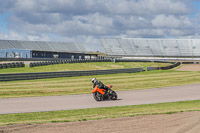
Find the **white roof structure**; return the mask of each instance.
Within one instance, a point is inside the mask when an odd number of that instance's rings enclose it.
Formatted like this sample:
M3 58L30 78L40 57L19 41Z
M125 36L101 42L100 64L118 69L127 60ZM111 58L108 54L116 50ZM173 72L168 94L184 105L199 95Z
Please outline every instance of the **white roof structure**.
M79 52L83 53L87 52L87 51L83 45L84 44L79 43L65 42L54 42L38 41L24 41L8 40L0 40L0 49L19 49L28 50L43 51L66 52Z
M101 43L104 47L105 51L108 55L117 56L138 56L149 57L147 56L156 57L196 57L200 56L200 39L162 39L136 38L103 38L105 39L101 39Z

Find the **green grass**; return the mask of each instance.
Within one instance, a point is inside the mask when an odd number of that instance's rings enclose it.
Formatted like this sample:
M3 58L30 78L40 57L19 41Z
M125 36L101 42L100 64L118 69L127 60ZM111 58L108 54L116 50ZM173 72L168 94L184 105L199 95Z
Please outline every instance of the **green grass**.
M141 105L123 106L115 107L96 108L88 109L70 110L60 111L42 112L34 113L13 114L0 115L0 125L21 124L43 123L46 123L53 122L51 123L60 122L83 121L90 120L95 120L108 118L125 117L133 117L139 115L146 115L165 114L169 114L181 112L192 111L200 111L200 100L197 100L193 101L186 101L182 102L164 103L157 104Z
M72 77L60 78L48 79L30 80L18 81L4 82L0 82L0 98L24 97L41 96L65 95L78 94L86 94L91 92L92 87L91 78L95 77L100 80L106 85L111 84L113 85L113 89L117 91L143 89L157 88L161 87L174 86L183 85L187 84L200 83L200 72L187 72L171 70L156 70L158 71L140 72L141 73L120 74L103 75L89 76Z
M28 68L28 66L27 64L25 68L14 68L4 69L0 69L0 73L19 73L36 72L45 72L62 71L69 71L86 70L94 70L111 69L117 69L130 68L145 67L143 68L150 67L158 67L171 65L168 63L162 63L140 62L121 62L117 63L107 62L95 62L93 63L75 63L69 64L71 63L64 64L60 64L44 66Z
M188 72L172 70L163 71L157 70L159 71L141 72L139 73L121 74L99 75L95 76L68 77L64 78L44 79L34 80L14 81L8 82L0 82L0 98L22 97L41 96L65 95L78 94L83 94L90 93L92 87L91 78L95 77L100 80L106 84L113 84L113 89L117 91L128 90L145 89L162 87L183 85L187 84L200 83L200 72ZM188 111L200 111L200 100L196 100L194 101L189 101L169 103L165 103L145 105L124 106L118 107L110 107L102 108L86 109L72 110L60 111L42 112L34 113L12 114L0 115L0 125L21 124L44 123L66 122L77 121L95 120L108 118L125 117L133 117L139 115L165 114L169 114ZM86 70L94 68L94 64L100 67L94 69L111 69L126 68L146 66L150 66L150 63L145 64L135 65L127 63L123 63L120 66L117 62L118 67L114 66L110 64L101 64L95 63L90 67L91 64L87 64L87 66L80 66L80 64L67 64L70 65L78 65L76 66L71 66L53 65L54 68L47 66L35 68L24 68L8 69L7 73L20 72L30 72L51 71L55 71L59 67L58 71L62 68L62 71L73 70ZM6 73L5 68L2 73ZM153 67L156 64L152 64Z

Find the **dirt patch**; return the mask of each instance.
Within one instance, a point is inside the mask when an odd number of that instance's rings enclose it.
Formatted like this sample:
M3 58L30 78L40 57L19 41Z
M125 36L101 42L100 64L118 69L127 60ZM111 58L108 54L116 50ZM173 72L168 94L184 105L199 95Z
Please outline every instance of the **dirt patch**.
M93 120L81 122L77 122L57 123L39 124L25 125L16 125L4 126L0 126L0 133L56 133L67 133L65 132L74 133L96 133L109 132L125 133L123 132L130 133L170 133L174 132L179 133L199 133L200 129L200 112L186 112L182 113L172 114L159 115L155 115L139 116L133 117L117 118L109 119L97 120Z
M188 65L183 65L178 69L176 70L181 71L200 71L200 64L186 64Z

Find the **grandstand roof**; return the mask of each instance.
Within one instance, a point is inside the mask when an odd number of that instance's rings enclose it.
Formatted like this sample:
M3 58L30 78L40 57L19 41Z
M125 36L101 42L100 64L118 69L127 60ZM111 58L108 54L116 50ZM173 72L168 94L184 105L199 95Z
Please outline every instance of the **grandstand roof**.
M105 38L100 40L104 48L106 53L109 55L113 55L132 56L161 56L159 57L168 56L185 57L192 56L192 57L196 56L200 56L200 39L157 39L151 38L153 39L145 38Z
M56 42L38 41L26 41L8 40L0 40L0 49L21 49L28 50L43 51L66 52L74 52L83 53L87 52L87 51L83 45L84 44L79 43L67 42Z

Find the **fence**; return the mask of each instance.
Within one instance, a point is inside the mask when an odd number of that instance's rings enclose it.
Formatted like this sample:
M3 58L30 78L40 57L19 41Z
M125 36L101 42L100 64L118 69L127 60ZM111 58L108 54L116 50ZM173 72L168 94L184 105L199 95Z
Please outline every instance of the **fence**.
M24 80L40 79L49 78L66 77L82 76L99 75L109 74L126 73L131 73L142 72L143 70L143 66L142 68L138 68L120 69L102 70L98 70L80 71L73 71L55 72L51 72L33 73L26 73L4 74L0 74L0 81L7 81Z
M12 68L25 67L25 66L24 62L18 62L14 63L6 63L0 64L0 69Z

